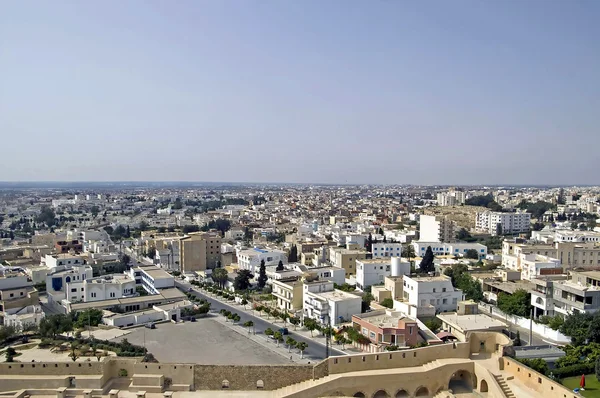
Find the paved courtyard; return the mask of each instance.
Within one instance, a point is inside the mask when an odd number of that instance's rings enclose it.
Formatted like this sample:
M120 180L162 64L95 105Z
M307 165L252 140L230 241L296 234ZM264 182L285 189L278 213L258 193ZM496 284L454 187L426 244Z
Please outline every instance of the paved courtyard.
M210 318L204 318L194 322L187 322L178 324L168 323L156 325L156 329L140 328L134 329L127 335L114 340L119 342L123 337L133 344L144 345L144 334L147 349L161 362L189 363L227 365L278 364L288 364L289 360L238 333Z

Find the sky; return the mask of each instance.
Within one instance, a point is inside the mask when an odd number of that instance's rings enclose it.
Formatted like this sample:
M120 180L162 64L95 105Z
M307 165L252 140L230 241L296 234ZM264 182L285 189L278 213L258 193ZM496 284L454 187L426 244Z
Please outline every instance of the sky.
M0 181L198 181L411 184L600 184L600 2L595 0L455 1L354 0L118 1L23 1L0 1Z

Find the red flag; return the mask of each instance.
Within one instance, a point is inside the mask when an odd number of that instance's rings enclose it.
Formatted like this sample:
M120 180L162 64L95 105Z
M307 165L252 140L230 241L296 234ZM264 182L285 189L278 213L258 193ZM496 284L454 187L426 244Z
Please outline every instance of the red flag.
M581 388L585 388L585 374L582 374L580 382L580 386Z

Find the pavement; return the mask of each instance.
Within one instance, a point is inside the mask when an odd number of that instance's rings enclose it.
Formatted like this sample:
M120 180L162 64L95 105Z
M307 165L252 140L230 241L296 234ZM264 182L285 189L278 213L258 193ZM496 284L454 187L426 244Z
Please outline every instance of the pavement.
M272 319L265 319L247 305L245 310L244 306L231 302L224 302L215 298L185 282L175 281L176 286L185 292L191 287L195 288L191 293L198 297L206 300L211 303L211 311L218 313L222 308L238 314L241 319L235 327L246 329L242 326L245 322L250 320L254 322L255 331L257 336L264 337L264 330L270 328L274 330L284 327L283 321ZM304 359L296 361L316 362L326 358L325 338L323 336L310 338L310 332L299 327L298 330L294 330L293 326L288 323L284 326L288 327L291 336L298 342L304 342L308 344L307 348L304 352ZM334 346L329 348L329 356L339 356L358 352L352 350L346 346L347 350L343 350L332 342ZM267 341L265 336L264 340Z
M247 365L290 364L289 354L285 356L267 349L262 344L248 339L246 328L235 325L234 329L228 325L224 325L223 316L211 313L208 317L200 318L195 322L165 323L157 324L155 329L150 329L143 327L134 329L126 337L130 343L146 347L160 362L209 364L222 365ZM118 337L115 341L121 341Z
M536 346L552 344L553 345L558 345L556 343L544 338L543 336L533 333L531 344L529 342L530 330L516 325L510 322L508 322L506 318L493 313L492 312L491 316L489 310L483 310L482 313L507 324L510 332L514 335L518 330L520 335L521 345L529 345ZM480 310L483 307L479 306Z

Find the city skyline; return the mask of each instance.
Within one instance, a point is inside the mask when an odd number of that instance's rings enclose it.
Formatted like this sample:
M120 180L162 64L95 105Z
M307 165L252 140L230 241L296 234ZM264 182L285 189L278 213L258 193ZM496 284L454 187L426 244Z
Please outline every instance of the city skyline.
M600 136L597 132L600 82L595 73L600 67L600 54L595 50L600 31L595 24L600 8L597 2L474 2L413 4L406 2L348 3L342 2L182 2L170 7L158 2L136 3L76 3L59 1L30 7L22 3L3 3L0 26L0 130L3 134L0 181L231 181L265 183L464 185L600 185L597 175Z

